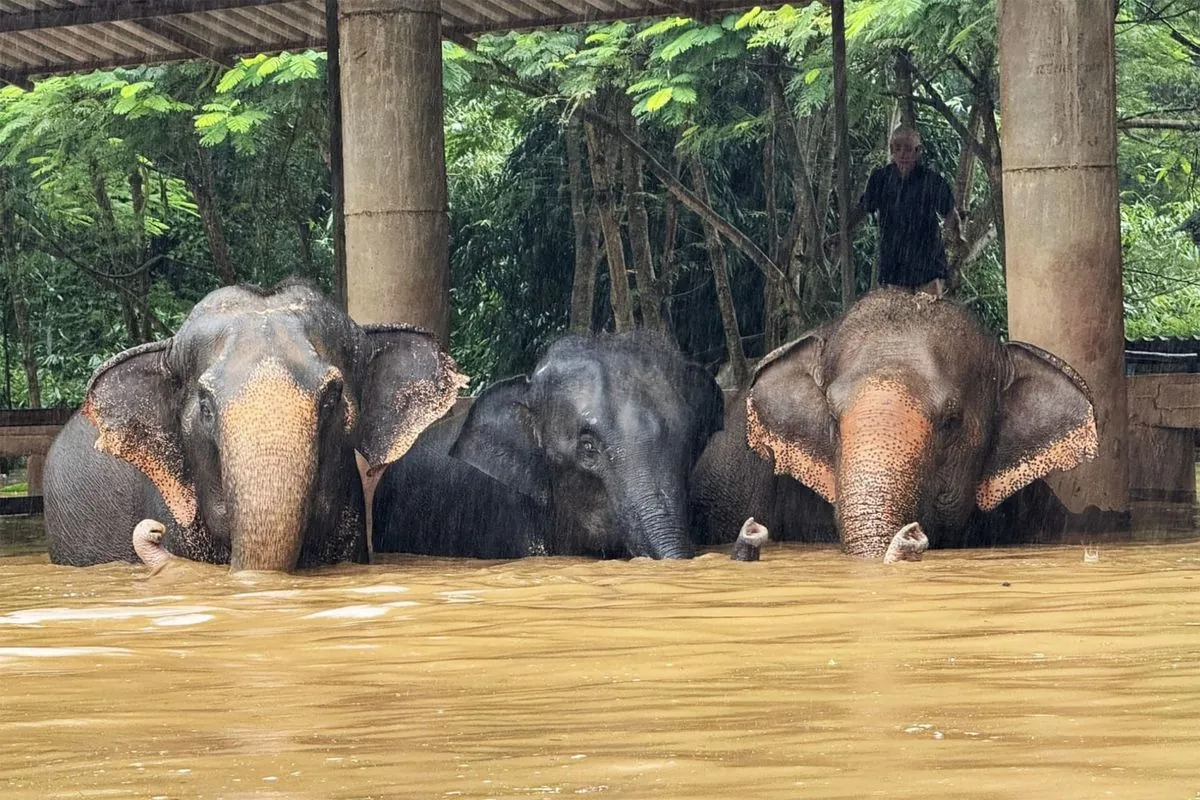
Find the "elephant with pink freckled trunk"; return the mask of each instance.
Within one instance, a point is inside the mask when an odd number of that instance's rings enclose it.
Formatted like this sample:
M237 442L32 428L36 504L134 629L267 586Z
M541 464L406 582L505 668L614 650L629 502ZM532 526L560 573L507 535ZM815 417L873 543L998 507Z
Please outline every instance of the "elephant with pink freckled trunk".
M123 352L96 370L80 412L72 417L51 447L46 466L45 513L48 548L53 563L83 566L119 560L144 560L153 570L169 556L230 565L233 570L289 570L344 561L367 561L365 498L355 453L375 474L404 453L422 430L449 409L465 380L431 334L403 325L361 327L314 287L299 281L287 281L271 290L242 286L217 289L197 304L174 337ZM145 519L161 521L160 529L138 527Z
M1099 440L1089 389L1075 371L1050 353L1020 342L1000 343L953 301L883 289L861 299L848 314L776 350L761 360L749 388L729 405L725 433L713 439L693 478L693 500L703 538L729 541L741 520L752 515L766 523L775 538L836 539L850 555L868 558L898 558L919 557L922 546L915 521L934 546L963 543L974 528L1011 495L1054 470L1066 470L1094 457Z

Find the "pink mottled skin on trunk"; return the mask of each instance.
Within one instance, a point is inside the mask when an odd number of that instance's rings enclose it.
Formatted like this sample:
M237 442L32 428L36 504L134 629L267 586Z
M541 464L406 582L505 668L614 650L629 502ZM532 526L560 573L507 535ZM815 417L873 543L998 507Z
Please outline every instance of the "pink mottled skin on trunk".
M132 541L135 552L142 561L149 568L151 576L162 570L171 558L170 554L161 546L160 541L166 530L165 526L161 522L151 519L144 519L135 526L132 535Z
M901 383L885 379L870 379L860 388L839 420L841 455L838 466L838 494L837 513L844 549L851 555L868 558L883 558L900 528L915 520L919 491L919 479L930 448L933 426L922 411L920 402Z

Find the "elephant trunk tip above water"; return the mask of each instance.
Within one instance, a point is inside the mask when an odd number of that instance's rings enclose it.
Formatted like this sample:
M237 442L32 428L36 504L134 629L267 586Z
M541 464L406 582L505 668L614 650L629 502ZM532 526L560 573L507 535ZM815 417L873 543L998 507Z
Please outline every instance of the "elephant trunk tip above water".
M401 456L418 434L450 408L465 381L432 334L406 325L358 326L312 284L290 279L269 290L248 286L219 288L197 304L173 337L126 350L100 367L90 381L81 411L68 422L52 447L46 465L46 531L51 559L56 563L83 565L149 557L148 565L168 555L230 565L232 569L282 570L368 558L363 487L356 464L356 450L375 471ZM145 518L164 520L165 531L121 536Z
M882 289L863 297L846 315L772 352L759 363L745 398L746 445L772 464L776 473L790 475L834 505L838 531L847 553L868 558L918 557L924 548L909 523L917 522L932 543L954 539L975 511L990 512L1019 489L1055 470L1068 470L1094 457L1099 443L1091 393L1080 376L1060 359L1030 344L998 341L956 302Z

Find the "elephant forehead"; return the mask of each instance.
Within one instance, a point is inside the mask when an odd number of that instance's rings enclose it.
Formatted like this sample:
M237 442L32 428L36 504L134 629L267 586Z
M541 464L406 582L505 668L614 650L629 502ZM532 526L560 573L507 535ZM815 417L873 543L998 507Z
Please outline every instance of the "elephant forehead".
M240 383L224 405L221 417L222 434L236 437L251 429L283 439L298 439L311 438L318 417L315 394L298 383L293 373L273 358L259 363L245 381Z
M840 420L843 438L861 427L874 428L880 425L886 426L896 439L912 439L916 442L922 442L929 432L931 424L923 401L907 384L890 378L873 377L860 384L849 400L848 405Z
M986 383L979 364L964 358L946 359L927 349L897 347L865 358L843 360L833 371L837 377L828 385L827 398L834 413L840 415L865 391L885 391L905 395L923 414L932 415L948 403L981 383Z
M342 374L343 370L340 362L319 351L307 337L289 327L272 326L262 329L228 333L213 343L210 352L198 354L197 361L203 368L197 379L217 396L231 399L246 384L263 376L262 368L267 365L288 375L292 383L303 390L314 392L327 383L332 373Z

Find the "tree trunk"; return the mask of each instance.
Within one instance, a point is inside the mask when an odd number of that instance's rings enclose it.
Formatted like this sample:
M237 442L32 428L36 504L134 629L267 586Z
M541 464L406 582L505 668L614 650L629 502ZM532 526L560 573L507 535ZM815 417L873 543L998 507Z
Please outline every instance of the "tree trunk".
M849 228L850 200L849 151L846 75L845 0L831 0L832 21L834 91L834 110L837 151L836 159L839 232L839 246L841 270L841 291L843 312L848 311L854 301L856 292L856 279L852 255Z
M633 330L634 323L623 244L612 192L611 169L604 139L600 131L593 124L585 124L588 147L588 156L601 225L604 237L610 276L610 293L615 331L620 332Z
M39 375L27 300L25 295L23 282L17 274L15 260L6 259L9 266L10 289L13 305L14 323L21 348L21 356L27 383L27 406L31 408L40 408L41 404Z
M629 143L644 161L648 169L656 176L666 189L686 207L711 224L726 238L755 264L769 280L775 282L779 286L790 309L798 312L800 307L799 299L782 271L754 241L751 237L714 211L711 206L703 201L694 193L686 188L678 179L638 143ZM619 128L601 115L585 110L584 114L591 127L602 128L610 134L625 137Z
M237 272L232 263L213 190L215 181L213 173L210 152L205 148L197 143L197 169L190 171L188 182L198 209L205 231L216 274L224 285L232 285L238 282Z
M960 149L960 155L954 185L954 197L961 216L966 214L970 204L973 185L974 167L977 159L975 149L967 142L962 142ZM971 109L967 128L972 137L978 137L981 126L981 107L978 97Z
M3 262L5 277L12 303L14 326L20 346L22 364L25 372L27 385L27 406L34 409L41 406L39 375L24 284L17 262L18 247L16 221L11 209L4 207L0 213L0 258ZM3 176L0 172L0 190L8 189L2 183Z
M153 341L153 327L149 310L150 265L145 236L145 217L146 195L144 189L144 180L139 167L130 172L128 180L134 223L131 242L127 251L127 271L135 273L130 277L130 288L137 300L137 308L143 311L139 318L140 326L137 333L138 343Z
M309 219L301 219L296 221L296 228L300 250L300 257L305 277L316 278L316 271L312 251L312 239Z
M803 248L806 253L812 252L819 253L821 235L824 229L820 209L824 208L828 195L822 197L819 193L814 197L811 175L806 159L800 131L786 101L779 71L768 72L766 83L771 105L777 122L782 129L780 134L786 156L792 168L794 215L799 218L792 226L803 239ZM795 244L796 236L789 233L791 241L786 243L782 249L783 255L790 255Z
M749 371L741 341L741 336L728 273L726 254L718 232L710 222L702 220L707 248L709 253L729 361L737 387L743 387L748 383ZM704 168L697 158L693 158L690 165L696 193L705 204L710 205L707 178Z
M996 112L989 85L988 91L980 93L982 101L980 111L985 147L993 157L986 167L997 239L1000 249L1000 260L1006 275L1007 269L1005 257L1006 246L1004 217L1002 155L1000 140L996 119Z
M781 260L777 200L776 154L775 145L780 114L775 93L768 91L769 119L769 128L763 144L763 186L767 224L768 255L774 263L779 264ZM764 352L770 352L779 344L778 293L770 281L764 285L763 300ZM777 59L771 58L767 66L777 72Z
M661 310L661 299L653 263L649 232L649 222L645 199L641 158L630 143L636 143L639 137L636 123L632 115L632 105L628 95L621 94L618 100L619 121L626 136L622 156L624 193L629 235L635 271L642 325L653 330L664 330L664 325Z
M578 117L572 117L565 130L565 139L568 167L568 177L574 233L574 267L569 328L572 333L587 333L591 327L595 291L596 273L593 228L586 206L582 159L582 124Z
M338 0L324 0L326 43L326 81L328 100L329 136L316 138L324 149L323 159L327 166L330 190L333 243L333 282L334 294L343 310L347 308L348 299L347 286L344 203L340 47L340 40L338 20Z
M659 294L663 301L664 325L672 329L672 301L678 270L678 263L676 257L676 243L679 215L679 205L669 192L664 199L665 206L663 230L663 243L659 281ZM673 173L677 180L682 164L682 158L677 158Z
M909 128L916 129L916 110L913 98L913 80L908 52L903 48L899 48L896 52L893 64L898 100L899 124Z

